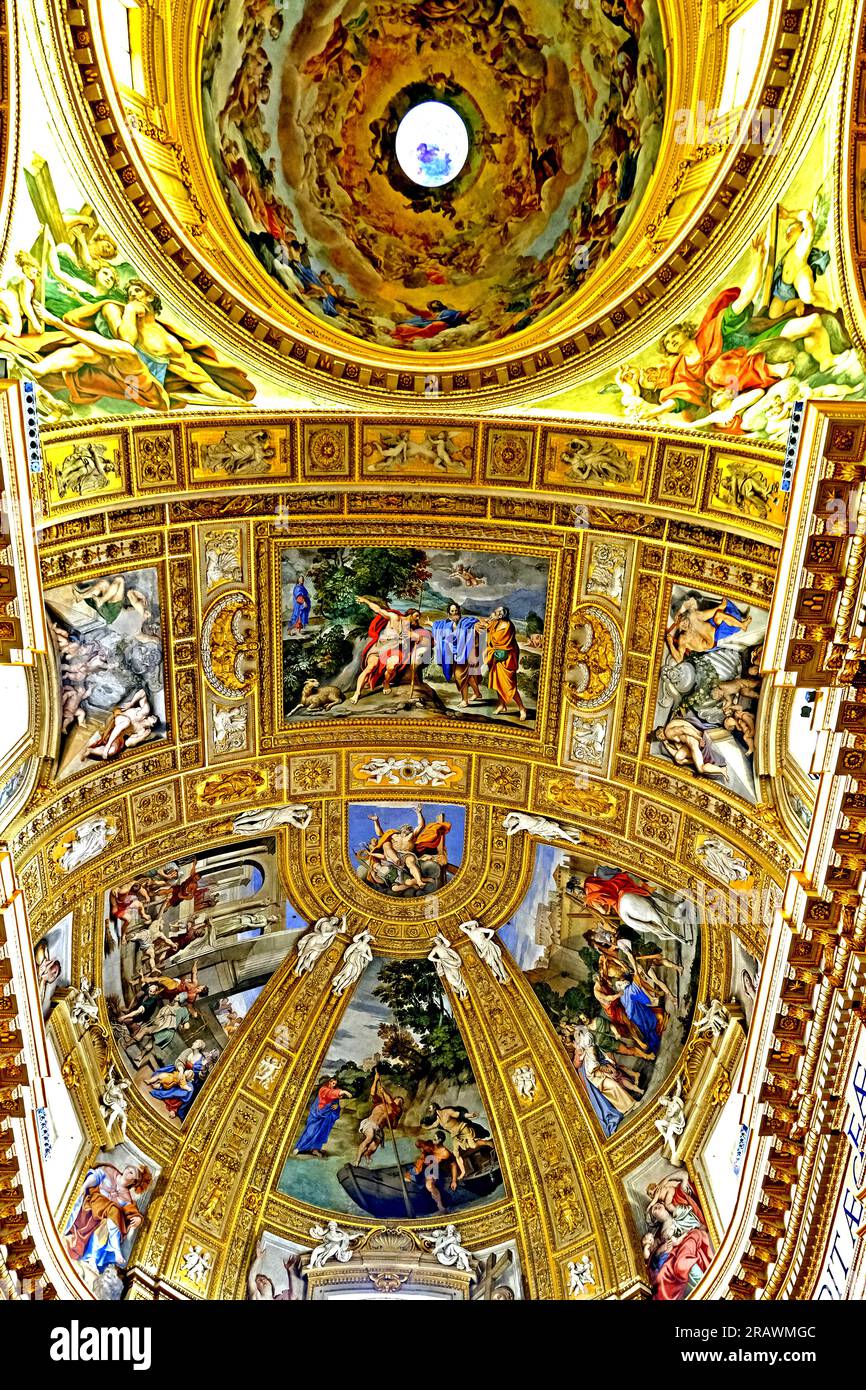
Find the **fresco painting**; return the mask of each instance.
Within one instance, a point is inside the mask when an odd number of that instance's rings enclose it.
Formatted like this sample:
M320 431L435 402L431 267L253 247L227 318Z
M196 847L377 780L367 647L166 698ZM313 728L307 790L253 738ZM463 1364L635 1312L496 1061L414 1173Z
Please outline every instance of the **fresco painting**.
M63 1229L62 1239L68 1254L96 1298L103 1300L117 1300L123 1296L124 1286L121 1272L126 1266L149 1203L153 1196L159 1168L127 1141L108 1152L98 1154L92 1166L84 1174L69 1217Z
M106 896L104 988L113 1033L139 1091L162 1116L182 1124L221 1053L307 925L281 897L273 839L243 841L193 858L186 856L116 885Z
M59 150L51 150L48 129L40 125L41 150L32 150L23 172L23 183L12 230L14 254L0 289L0 338L11 378L34 381L40 417L48 424L146 410L163 413L188 407L237 407L253 401L257 389L244 372L176 317L163 302L159 287L149 283L124 255L114 234L76 188ZM67 446L59 458L55 450L49 464L49 485L54 502L70 501L94 492L120 492L124 467L114 444Z
M842 290L833 234L834 122L827 117L818 124L814 141L764 223L713 287L692 305L685 318L666 327L657 345L593 381L543 400L545 408L619 416L637 425L654 422L785 447L795 405L805 400L854 401L866 399L866 370L862 352L844 319ZM772 477L763 466L745 464L741 478L720 469L713 508L778 522L779 502Z
M692 1179L684 1167L672 1165L658 1154L649 1160L627 1178L626 1182L638 1231L642 1234L642 1245L652 1300L657 1301L682 1301L695 1291L711 1262L715 1251L698 1191Z
M380 893L401 898L423 896L441 891L458 871L463 852L466 809L461 805L418 804L414 805L353 803L348 807L348 827L351 861L359 880Z
M502 1177L489 1124L462 1037L433 965L429 961L376 958L361 978L332 1039L296 1132L278 1184L279 1191L329 1211L401 1220L465 1210L502 1192Z
M59 777L94 768L144 744L167 737L161 605L157 572L151 568L114 574L46 590L45 601L59 667L61 690Z
M281 551L282 598L283 708L287 723L354 717L455 717L534 724L543 652L549 561L529 556L463 551L426 550L397 546Z
M665 51L655 0L606 0L602 6L567 6L531 0L518 8L498 0L475 0L461 5L425 0L405 8L368 0L261 7L223 0L212 8L204 48L201 92L207 143L231 216L254 256L285 292L327 325L381 345L426 353L493 342L529 327L567 300L604 262L634 216L652 175L664 120ZM468 136L468 156L439 187L407 176L397 154L397 131L406 115L425 102L438 102ZM445 150L422 141L417 153L427 167L446 168Z
M34 949L43 1020L48 1018L56 991L60 989L67 989L71 986L73 913L69 912L35 944Z
M761 649L767 626L767 612L750 603L674 585L666 628L653 730L650 736L651 751L700 778L734 792L751 802L757 801L754 764L762 678L760 672Z
M539 845L529 890L521 905L497 935L526 974L578 1074L589 1106L607 1138L661 1086L682 1049L694 1011L701 943L694 905L685 895L647 883L635 869L600 864L584 855L570 855L551 846Z

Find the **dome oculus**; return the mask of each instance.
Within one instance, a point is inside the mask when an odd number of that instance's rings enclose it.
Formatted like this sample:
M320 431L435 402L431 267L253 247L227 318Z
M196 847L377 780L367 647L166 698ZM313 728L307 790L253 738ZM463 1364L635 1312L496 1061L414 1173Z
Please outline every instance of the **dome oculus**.
M428 101L412 107L400 122L396 135L395 150L397 160L404 174L414 183L427 188L441 187L453 181L464 167L469 151L469 136L464 122L453 107L439 101Z

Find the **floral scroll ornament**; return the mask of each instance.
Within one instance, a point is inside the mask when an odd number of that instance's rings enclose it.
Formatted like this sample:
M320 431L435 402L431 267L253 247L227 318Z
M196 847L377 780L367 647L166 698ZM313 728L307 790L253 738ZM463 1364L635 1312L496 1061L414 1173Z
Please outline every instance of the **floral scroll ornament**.
M598 709L609 703L615 694L621 678L623 662L623 645L621 633L615 622L605 611L593 604L585 604L577 607L571 615L566 653L566 693L569 699L586 711Z

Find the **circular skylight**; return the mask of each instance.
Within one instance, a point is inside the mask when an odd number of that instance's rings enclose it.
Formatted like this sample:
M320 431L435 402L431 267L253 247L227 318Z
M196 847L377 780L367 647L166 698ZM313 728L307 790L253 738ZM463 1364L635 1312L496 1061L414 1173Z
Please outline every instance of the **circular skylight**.
M410 109L402 119L397 130L395 150L400 167L409 179L420 186L431 188L443 186L458 176L465 164L469 150L469 138L467 128L457 111L447 104L435 101L426 101Z

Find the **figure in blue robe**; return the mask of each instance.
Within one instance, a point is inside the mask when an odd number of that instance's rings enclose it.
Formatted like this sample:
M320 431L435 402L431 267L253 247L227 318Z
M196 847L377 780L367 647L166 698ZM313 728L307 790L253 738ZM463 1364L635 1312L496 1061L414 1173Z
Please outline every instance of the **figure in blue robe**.
M460 695L460 704L468 705L468 693L471 687L477 700L482 698L479 681L481 664L477 618L463 613L458 604L450 603L447 618L435 620L432 627L434 645L433 660L440 666L445 680L456 685Z
M295 1147L295 1154L312 1153L322 1155L331 1132L341 1113L341 1099L347 1097L350 1093L337 1087L335 1078L328 1078L318 1090L309 1108L306 1125Z
M601 1124L605 1137L610 1138L616 1131L623 1118L622 1114L587 1077L585 1063L582 1063L578 1069L578 1074L585 1085L590 1103Z
M621 990L619 996L626 1015L639 1031L647 1047L654 1055L658 1053L661 1041L658 1020L649 997L641 987L633 979Z
M290 623L291 630L300 631L308 625L311 604L310 594L304 584L304 576L301 575L293 588L293 608Z

